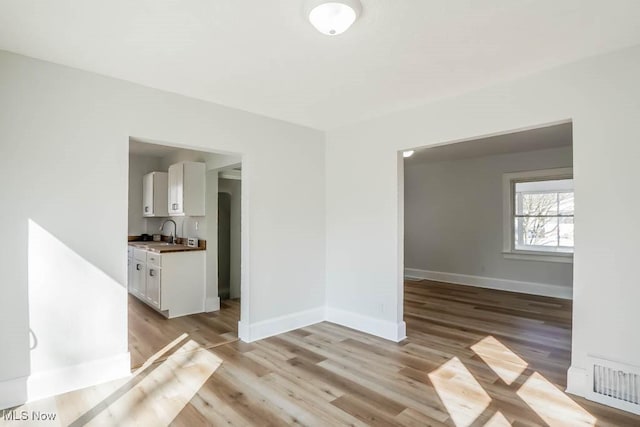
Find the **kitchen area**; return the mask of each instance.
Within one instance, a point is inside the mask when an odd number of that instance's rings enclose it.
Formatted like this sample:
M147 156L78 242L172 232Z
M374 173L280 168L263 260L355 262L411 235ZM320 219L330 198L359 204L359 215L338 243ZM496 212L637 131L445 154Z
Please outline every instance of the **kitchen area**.
M238 290L232 295L229 291L229 276L240 278L239 184L241 179L241 156L202 152L132 140L130 144L129 185L128 276L128 293L164 318L169 319L221 310L221 298L239 300L239 283L235 284ZM218 214L219 186L228 187L228 178L235 178L238 190L234 196L238 208L231 212L232 218L224 218L221 238L223 243L219 243L219 227ZM223 291L219 293L219 277L222 271ZM227 216L230 209L222 209Z

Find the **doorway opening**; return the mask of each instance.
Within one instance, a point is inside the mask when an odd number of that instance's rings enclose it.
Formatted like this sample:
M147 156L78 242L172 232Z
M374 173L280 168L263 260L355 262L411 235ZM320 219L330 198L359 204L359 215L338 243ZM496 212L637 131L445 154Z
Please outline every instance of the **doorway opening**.
M241 294L241 194L242 190L241 179L242 167L233 168L220 171L218 182L218 288L219 296L222 301L239 299Z
M218 294L221 299L229 299L231 295L231 287L230 283L231 269L231 194L222 192L218 192Z
M241 278L241 242L244 237L240 231L241 213L242 155L231 153L195 150L176 145L154 142L130 137L129 168L128 243L128 318L129 348L133 369L140 368L151 360L164 360L179 348L181 343L171 344L177 336L189 337L189 345L208 349L238 340L238 329L243 303L240 298ZM219 185L226 185L228 175L233 175L233 194L228 190L222 190L228 197L221 207ZM222 221L227 228L219 229L219 214L223 214ZM248 289L246 282L242 287Z
M527 400L522 390L534 380L564 389L571 360L574 230L574 207L573 152L573 129L570 120L434 146L412 148L413 153L400 152L399 205L403 260L403 314L410 342L436 349L469 376L487 398L491 397L492 384L482 375L483 370L518 391L512 398ZM446 396L448 390L438 390L439 396Z

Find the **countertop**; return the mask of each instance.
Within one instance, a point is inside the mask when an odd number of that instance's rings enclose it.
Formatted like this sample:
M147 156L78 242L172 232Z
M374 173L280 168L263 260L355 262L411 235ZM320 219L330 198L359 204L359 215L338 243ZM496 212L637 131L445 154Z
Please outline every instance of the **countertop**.
M166 242L142 241L130 241L127 245L140 249L160 253L184 252L195 251L202 251L206 250L205 247L189 247L185 245L181 244L170 244Z

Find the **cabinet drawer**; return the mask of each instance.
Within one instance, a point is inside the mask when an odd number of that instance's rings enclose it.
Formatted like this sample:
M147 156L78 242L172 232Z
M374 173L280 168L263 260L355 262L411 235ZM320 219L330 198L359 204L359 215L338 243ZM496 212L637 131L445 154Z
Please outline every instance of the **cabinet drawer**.
M140 261L144 263L146 263L147 259L147 251L140 249L134 248L134 250L133 252L135 260Z
M154 253L150 252L147 252L147 256L146 260L147 264L153 264L151 265L161 266L161 260L162 256L159 254Z

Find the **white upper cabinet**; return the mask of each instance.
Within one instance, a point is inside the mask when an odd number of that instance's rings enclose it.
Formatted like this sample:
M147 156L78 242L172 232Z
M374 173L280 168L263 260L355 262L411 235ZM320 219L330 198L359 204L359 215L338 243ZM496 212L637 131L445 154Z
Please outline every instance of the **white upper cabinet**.
M205 216L205 174L206 168L204 163L196 162L180 162L169 167L168 178L168 210L169 216Z
M168 174L165 172L152 172L143 176L143 217L168 217L168 208Z

